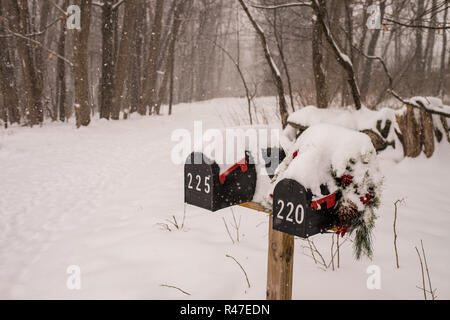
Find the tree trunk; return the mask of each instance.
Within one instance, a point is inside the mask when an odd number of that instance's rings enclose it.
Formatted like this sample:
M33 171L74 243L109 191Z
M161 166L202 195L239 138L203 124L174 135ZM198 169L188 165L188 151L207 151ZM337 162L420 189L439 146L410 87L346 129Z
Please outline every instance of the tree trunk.
M66 94L65 63L62 59L58 59L57 62L56 71L57 105L57 109L59 109L59 120L64 123L66 119ZM66 32L67 32L66 25L66 20L62 20L60 28L61 28L58 41L58 47L57 51L60 56L65 56ZM64 8L68 8L67 7L70 1L66 0L64 2Z
M125 4L124 18L119 50L115 75L111 114L111 118L114 120L119 120L120 118L121 103L123 91L125 86L124 85L127 80L128 74L129 60L130 62L129 56L131 43L134 36L135 29L136 9L137 8L136 1L127 1Z
M361 94L361 98L363 101L367 101L367 97L369 90L371 81L372 71L372 67L373 59L366 59L365 63L364 63L362 71ZM370 30L373 32L368 46L367 53L368 56L374 56L376 52L376 47L381 34L381 29L377 29L375 30ZM385 2L380 3L381 18L382 20L385 12Z
M446 75L449 73L446 68L446 62L447 38L447 33L445 30L443 31L442 40L443 38L441 55L440 74L439 86L438 88L437 95L441 97L443 99L445 94L446 84ZM449 7L448 6L445 8L444 15L444 21L447 21L448 15L448 11Z
M347 81L350 87L355 106L357 110L361 109L361 101L360 90L356 78L352 63L349 57L345 55L333 36L330 29L328 25L328 19L327 14L326 5L312 1L312 7L316 14L317 18L321 25L325 38L330 46L334 54L337 61L341 66L344 70L347 76Z
M435 40L436 30L430 28L429 30L428 28L427 39L427 44L425 50L424 56L425 70L427 77L430 77L432 72L433 52L434 52ZM437 26L436 25L436 14L431 15L429 26L433 27ZM436 8L437 6L437 0L432 0L432 8ZM444 30L444 35L446 32L446 30ZM449 5L448 3L446 7ZM446 21L445 18L444 21Z
M324 61L323 33L321 25L319 21L316 18L313 22L312 31L312 62L314 79L316 91L316 104L318 108L327 108L329 103L328 98L328 89ZM321 0L322 5L325 0Z
M366 9L368 8L364 8L361 21L362 23L362 33L360 37L360 41L358 47L359 52L364 52L366 43L368 29L366 25L367 22L369 17L368 11ZM359 55L355 55L354 69L356 74L359 74L360 69L360 65L361 59L365 59ZM373 0L368 0L367 5L367 6L371 6L373 4Z
M36 71L38 82L41 100L44 92L44 83L45 75L47 68L47 59L45 59L44 52L41 47L35 46L33 52L34 52L35 60ZM50 1L45 1L41 3L40 12L39 30L43 30L47 27L48 23L48 18L51 12ZM36 39L45 46L46 44L46 34L48 33L44 33L36 37ZM44 114L43 109L38 113L39 119L39 123L42 123L44 119ZM57 115L51 115L54 120Z
M141 102L143 75L143 49L144 28L145 10L145 1L138 1L137 6L136 26L135 27L136 30L134 34L134 38L131 46L133 51L131 55L132 55L131 66L130 70L132 71L129 89L131 107L130 110L130 114L138 111L140 100Z
M75 91L75 107L76 124L78 128L81 126L88 126L90 122L91 109L89 101L90 94L89 93L89 79L88 46L90 23L92 4L92 0L78 0L74 3L80 6L81 12L81 31L73 30L74 58L74 67L73 67Z
M168 114L170 115L172 114L172 110L174 95L174 88L175 56L176 58L175 52L177 39L179 34L182 23L182 17L186 8L188 1L186 0L181 1L176 7L174 12L173 29L171 36L169 45L168 60L167 62L169 70L165 72L169 72L169 109Z
M293 96L292 83L290 74L287 62L284 51L284 45L283 36L282 23L280 27L281 29L282 30L278 30L278 17L276 9L274 12L274 33L276 42L285 73L288 86L288 90L290 101L292 112L295 112L294 100Z
M150 40L150 49L149 58L146 71L147 77L144 86L143 100L139 112L141 115L145 115L148 109L150 116L151 114L156 102L157 82L157 75L158 77L157 68L157 62L160 49L161 45L162 23L163 16L164 10L164 0L156 0L155 14L154 16L153 23Z
M7 38L2 40L4 46L0 51L0 89L3 95L4 112L3 116L6 126L8 119L11 124L20 123L19 101L18 99L14 67L10 56L9 47L10 42ZM6 34L4 27L5 20L1 19L0 22L0 31L2 34ZM7 12L3 9L2 3L0 0L0 16Z
M42 100L42 78L39 77L35 63L35 58L33 52L33 48L27 39L17 38L17 44L18 52L20 57L25 85L25 99L27 103L28 125L33 126L39 124L42 120L43 109ZM9 15L12 21L10 28L15 32L24 35L30 33L31 29L29 21L29 15L28 2L25 0L8 0L9 10Z
M242 7L249 19L255 30L256 31L262 45L266 60L269 66L276 87L278 92L279 106L279 110L283 129L287 126L288 113L287 108L287 103L285 97L285 91L283 83L280 72L274 61L268 45L266 37L264 32L254 19L249 10L249 9L243 0L239 0Z
M102 68L101 89L100 93L101 97L100 108L100 118L109 119L111 114L111 108L113 104L113 85L115 60L114 41L114 29L115 25L113 17L114 14L113 7L115 1L111 0L105 0L102 9Z
M423 55L423 30L420 28L416 28L416 47L414 59L415 61L415 70L413 71L415 74L415 87L416 95L423 91L423 82L425 74L425 65ZM418 5L417 16L419 20L424 11L424 0L418 0Z

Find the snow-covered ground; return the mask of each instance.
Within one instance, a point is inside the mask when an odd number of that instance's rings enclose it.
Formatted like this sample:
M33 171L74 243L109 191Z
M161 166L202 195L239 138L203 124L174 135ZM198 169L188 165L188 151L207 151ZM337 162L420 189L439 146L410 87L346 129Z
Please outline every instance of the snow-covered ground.
M222 127L238 124L236 120L245 114L246 102L242 99L221 99L201 103L177 105L173 117L134 117L128 121L110 122L95 120L90 127L77 130L73 124L47 124L41 128L14 128L0 131L0 299L26 298L97 299L103 298L168 299L265 299L268 217L264 214L239 207L234 208L237 217L241 217L241 242L232 244L221 218L232 221L231 209L213 213L183 204L183 166L171 163L171 149L176 144L170 140L173 130L183 128L193 130L194 120L203 120L205 127ZM373 261L354 261L350 243L345 243L341 251L341 267L336 271L322 271L307 254L302 240L296 238L293 299L404 299L423 299L423 293L415 287L421 285L420 264L414 247L424 241L432 282L439 299L450 299L450 187L450 147L439 147L433 159L406 159L399 163L386 159L381 162L385 179L383 200L375 232L375 253ZM393 240L394 201L406 199L399 207L398 230L400 269L396 270ZM381 267L381 290L367 290L367 268L372 265ZM81 290L68 290L66 283L69 276L66 271L71 264L81 267ZM158 225L175 215L180 222L186 209L185 229L170 232ZM331 235L318 235L313 238L326 260L330 260ZM266 98L257 100L258 107L264 107L266 118L276 121L272 108L275 100ZM226 255L235 257L247 272L251 287L247 286L246 279L238 264ZM160 285L176 286L191 294L187 296L178 290Z

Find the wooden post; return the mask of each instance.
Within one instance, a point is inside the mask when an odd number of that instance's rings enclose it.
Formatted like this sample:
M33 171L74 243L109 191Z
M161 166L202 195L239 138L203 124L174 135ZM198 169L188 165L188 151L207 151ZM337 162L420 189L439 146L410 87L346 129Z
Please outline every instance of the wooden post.
M271 215L269 218L269 227L268 260L267 283L266 296L267 300L292 300L293 269L294 239L294 236L281 232L272 229L273 221Z
M268 249L268 260L267 281L266 296L267 300L291 300L292 298L293 272L294 236L279 231L273 230L273 219L271 210L253 202L247 202L249 203L240 204L240 206L269 214Z

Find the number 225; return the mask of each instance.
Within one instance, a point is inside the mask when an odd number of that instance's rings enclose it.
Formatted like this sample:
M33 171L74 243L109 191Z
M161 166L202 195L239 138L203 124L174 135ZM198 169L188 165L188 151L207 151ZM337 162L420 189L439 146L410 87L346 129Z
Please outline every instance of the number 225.
M195 178L196 181L195 190L200 192L204 192L207 194L209 194L211 190L210 183L210 176L206 176L204 180L204 190L201 189L202 179L203 178L199 175L196 175ZM194 190L194 186L192 184L194 176L190 173L187 174L189 180L188 187L188 189Z

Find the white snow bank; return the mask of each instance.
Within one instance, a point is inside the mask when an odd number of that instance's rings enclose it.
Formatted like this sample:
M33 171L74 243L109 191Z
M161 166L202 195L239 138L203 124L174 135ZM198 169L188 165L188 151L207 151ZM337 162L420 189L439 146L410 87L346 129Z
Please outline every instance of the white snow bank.
M359 110L344 108L336 108L320 109L314 106L308 106L297 111L289 116L288 121L300 125L307 127L321 123L325 123L337 125L356 130L361 130L375 128L379 120L382 120L382 125L386 124L386 120L395 121L395 110L388 108L384 108L378 111L370 110L364 107Z
M314 106L307 106L290 115L288 122L305 127L309 127L315 125L324 123L344 127L353 130L360 131L369 129L380 135L381 134L379 129L384 130L388 122L392 123L385 138L383 138L389 147L383 152L383 156L399 161L403 158L403 153L400 147L393 148L393 145L400 146L401 144L398 137L395 133L395 130L399 131L398 125L395 119L396 111L387 107L377 111L370 110L364 107L359 110L347 108L336 108L320 109ZM297 134L297 129L291 126L287 126L283 133L286 138L292 142L295 141Z

